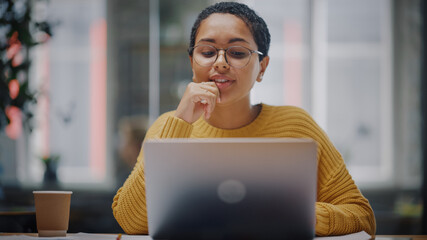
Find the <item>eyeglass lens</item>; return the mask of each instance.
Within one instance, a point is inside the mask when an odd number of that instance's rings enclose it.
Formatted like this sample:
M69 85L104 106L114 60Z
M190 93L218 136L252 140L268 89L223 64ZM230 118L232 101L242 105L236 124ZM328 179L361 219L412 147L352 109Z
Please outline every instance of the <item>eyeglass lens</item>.
M237 67L242 67L246 66L250 59L251 55L251 51L243 47L234 46L226 49L225 57L227 62L230 66ZM193 56L195 61L202 66L209 66L213 65L216 60L218 56L218 50L212 46L206 45L199 45L194 48Z

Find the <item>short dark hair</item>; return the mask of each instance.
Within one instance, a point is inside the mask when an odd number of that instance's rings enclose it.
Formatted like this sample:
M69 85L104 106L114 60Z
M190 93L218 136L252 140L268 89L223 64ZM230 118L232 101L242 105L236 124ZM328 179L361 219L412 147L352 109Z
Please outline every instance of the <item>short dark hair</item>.
M263 55L259 55L259 62L266 56L268 56L268 52L270 44L270 34L267 26L264 20L260 17L250 8L246 5L241 3L233 2L219 2L204 9L198 16L193 26L191 31L190 44L188 52L191 57L193 53L193 48L195 44L196 35L202 21L207 18L214 13L226 13L231 14L238 17L244 21L250 30L257 46L259 51L263 53Z

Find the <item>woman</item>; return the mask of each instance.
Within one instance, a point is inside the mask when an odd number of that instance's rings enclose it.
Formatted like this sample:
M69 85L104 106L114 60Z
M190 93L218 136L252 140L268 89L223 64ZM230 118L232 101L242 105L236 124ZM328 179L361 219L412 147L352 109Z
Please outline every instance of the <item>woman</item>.
M250 105L250 92L255 82L261 82L269 62L268 52L270 41L269 31L262 18L244 4L227 2L214 4L201 12L192 29L189 52L193 75L193 82L189 84L176 110L161 115L147 132L146 139L153 138L206 138L229 137L276 137L309 138L314 139L318 144L318 189L316 207L316 236L341 235L364 230L370 234L375 234L375 221L373 212L368 202L361 194L348 172L341 156L323 131L303 109L287 106L277 107L264 104ZM141 150L135 167L123 186L117 191L112 207L115 218L127 234L148 234L145 198L145 185L143 173L143 154Z

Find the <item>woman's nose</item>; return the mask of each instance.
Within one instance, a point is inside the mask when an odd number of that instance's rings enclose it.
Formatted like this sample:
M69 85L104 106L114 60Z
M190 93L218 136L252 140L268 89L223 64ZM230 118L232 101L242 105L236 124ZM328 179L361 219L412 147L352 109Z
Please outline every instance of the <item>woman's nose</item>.
M230 66L229 65L226 60L226 54L224 50L219 50L218 52L218 56L215 62L214 61L214 66L216 69L221 70L229 69Z

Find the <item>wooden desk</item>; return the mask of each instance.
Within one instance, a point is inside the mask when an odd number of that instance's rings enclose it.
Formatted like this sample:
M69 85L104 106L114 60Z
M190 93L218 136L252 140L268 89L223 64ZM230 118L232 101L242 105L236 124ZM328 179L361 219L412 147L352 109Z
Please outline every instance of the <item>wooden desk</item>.
M378 235L373 239L378 240L427 240L427 235ZM37 233L0 233L0 238L1 240L1 236L22 235L28 236L37 237ZM137 235L133 235L129 236L127 235L123 235L122 239L124 240L128 237L132 239L139 239ZM114 238L118 235L116 234L99 234L100 236L103 235L108 235ZM140 239L147 239L147 236L140 235L138 236L142 238ZM72 235L74 234L69 234Z
M29 233L38 231L37 230L36 225L36 218L35 211L27 210L22 211L18 210L16 210L4 211L0 210L0 232L9 231Z
M387 240L385 239L394 240L406 239L417 240L427 240L427 235L377 235L375 238L375 240Z

